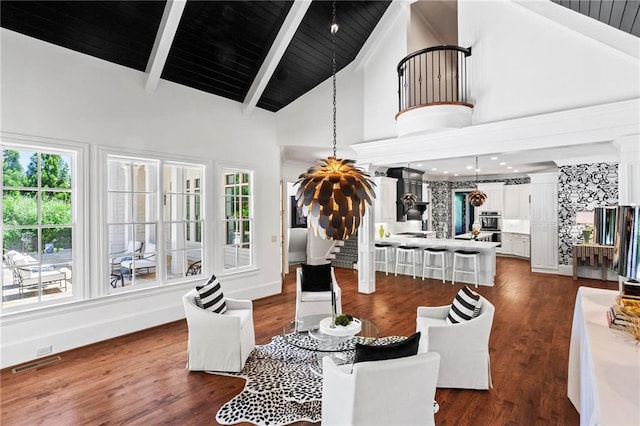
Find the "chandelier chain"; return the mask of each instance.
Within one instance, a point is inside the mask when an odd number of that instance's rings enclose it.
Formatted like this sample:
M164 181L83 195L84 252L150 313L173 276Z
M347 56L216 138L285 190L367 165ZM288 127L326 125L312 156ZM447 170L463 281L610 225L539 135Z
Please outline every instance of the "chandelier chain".
M333 1L332 6L332 24L331 28L332 38L332 72L333 94L333 157L336 158L336 145L337 141L336 120L337 116L336 101L336 39L336 33L338 28L336 20L336 8L335 1Z

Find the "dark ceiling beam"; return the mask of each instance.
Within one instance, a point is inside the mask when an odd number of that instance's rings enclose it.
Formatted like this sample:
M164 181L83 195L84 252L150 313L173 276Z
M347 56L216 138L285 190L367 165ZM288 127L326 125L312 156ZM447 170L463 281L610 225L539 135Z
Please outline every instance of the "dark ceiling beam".
M186 4L186 0L167 0L162 18L156 36L153 48L150 55L145 72L148 74L145 89L149 92L154 92L159 82L163 70L180 21Z
M255 107L271 78L275 70L300 24L305 16L307 10L311 4L311 0L295 0L267 55L260 68L247 93L243 102L243 109L245 114L250 114Z

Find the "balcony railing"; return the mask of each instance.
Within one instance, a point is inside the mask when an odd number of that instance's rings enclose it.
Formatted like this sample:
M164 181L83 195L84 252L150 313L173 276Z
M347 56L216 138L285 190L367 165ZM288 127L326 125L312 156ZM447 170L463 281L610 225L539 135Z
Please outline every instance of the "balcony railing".
M433 105L452 104L474 106L468 102L468 80L466 58L471 55L471 48L466 48L455 46L446 45L427 48L415 52L402 59L397 67L398 77L399 113L417 107Z

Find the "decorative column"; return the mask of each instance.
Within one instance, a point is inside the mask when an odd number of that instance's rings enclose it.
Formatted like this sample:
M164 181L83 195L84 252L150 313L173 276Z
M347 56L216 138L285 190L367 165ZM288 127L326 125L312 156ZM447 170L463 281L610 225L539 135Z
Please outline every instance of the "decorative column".
M640 134L634 134L620 137L614 140L614 144L618 149L620 160L618 166L618 205L640 205ZM622 276L618 276L619 290L622 291L623 287L623 283L627 281L627 277Z
M380 200L376 198L373 206L367 207L367 212L363 217L358 232L358 293L370 294L375 292L375 264L374 260L375 224L375 203L380 202ZM369 170L369 167L361 167L365 170ZM375 193L378 194L380 190L376 190Z
M619 179L618 190L619 194L618 199L618 205L640 205L640 134L633 134L620 137L614 140L614 144L618 149L620 161L618 167L618 178Z

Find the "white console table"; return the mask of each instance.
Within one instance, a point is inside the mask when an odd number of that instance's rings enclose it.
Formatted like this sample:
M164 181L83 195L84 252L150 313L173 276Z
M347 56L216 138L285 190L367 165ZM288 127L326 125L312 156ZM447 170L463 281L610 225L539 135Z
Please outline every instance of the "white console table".
M580 425L640 425L640 348L621 332L609 329L606 318L606 311L615 301L618 291L580 287L577 294L574 313L569 355L568 378L568 397L580 414Z

